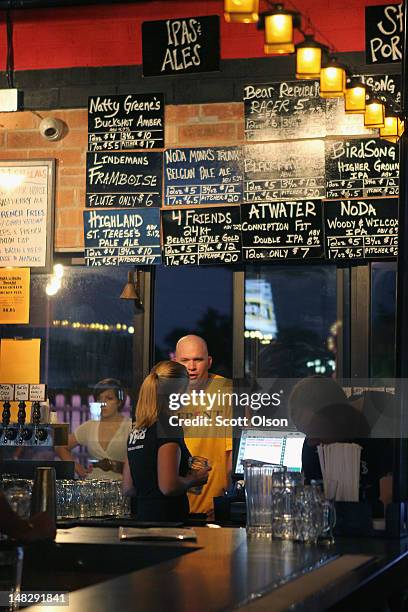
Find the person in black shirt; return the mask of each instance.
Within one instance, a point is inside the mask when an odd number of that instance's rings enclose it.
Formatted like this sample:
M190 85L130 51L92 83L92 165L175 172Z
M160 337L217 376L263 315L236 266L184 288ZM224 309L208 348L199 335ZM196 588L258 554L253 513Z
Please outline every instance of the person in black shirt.
M189 383L188 372L184 366L174 361L162 361L153 368L142 384L136 409L136 422L128 438L128 453L123 474L123 491L125 495L135 495L137 499L137 519L141 521L164 522L179 522L187 519L189 507L186 491L193 486L203 485L207 482L209 469L189 471L188 460L190 454L185 444L182 428L169 425L169 399L172 394L181 394L186 391Z

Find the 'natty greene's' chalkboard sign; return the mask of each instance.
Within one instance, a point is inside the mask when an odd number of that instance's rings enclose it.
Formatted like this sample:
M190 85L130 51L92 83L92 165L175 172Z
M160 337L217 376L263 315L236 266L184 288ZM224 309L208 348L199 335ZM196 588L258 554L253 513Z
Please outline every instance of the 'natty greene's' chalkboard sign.
M93 151L164 148L164 95L160 93L141 94L135 94L90 97L88 104L88 150Z
M165 168L164 172L165 180L165 194L164 203L169 206L178 205L231 204L239 204L242 200L243 181L242 166L242 147L201 147L200 148L168 149L164 152Z
M186 73L193 73L219 70L220 54L220 32L219 15L158 21L142 22L143 76L176 75Z
M244 203L290 200L317 199L325 197L324 154L324 143L320 140L312 140L308 141L291 141L275 143L248 145L243 148L244 154Z
M129 264L146 265L157 264L161 263L160 238L160 212L158 208L134 211L114 210L98 210L84 211L85 263L89 266L114 266L122 264Z
M163 154L159 152L148 151L138 152L113 152L87 153L86 192L86 207L120 208L145 207L160 207L162 190L162 170Z
M242 243L241 239L240 206L235 206L194 209L162 210L163 247L164 264L173 266L191 264L195 265L210 264L228 264L241 262L241 249Z
M398 253L398 198L385 198L387 199L333 201L324 203L324 221L326 256L329 259L347 260L352 259L364 259L396 257Z
M393 196L398 195L399 167L398 156L398 149L396 145L378 138L374 139L359 139L332 141L325 142L327 193L327 199L352 198L362 198L376 196Z
M369 6L365 8L366 64L378 64L396 62L400 62L402 58L403 20L403 9L402 4L395 4L391 5Z
M241 213L243 256L245 261L281 259L305 259L323 257L324 249L322 213L322 200L308 200L304 201L269 202L241 205Z

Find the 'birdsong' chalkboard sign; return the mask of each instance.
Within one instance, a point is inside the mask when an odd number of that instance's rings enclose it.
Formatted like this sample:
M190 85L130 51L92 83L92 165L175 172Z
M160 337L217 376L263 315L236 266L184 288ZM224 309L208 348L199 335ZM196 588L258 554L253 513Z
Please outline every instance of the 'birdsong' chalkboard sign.
M327 259L340 260L365 259L397 257L398 251L398 198L386 198L384 199L358 200L345 200L328 202L324 202L324 222L326 255Z
M245 261L281 259L306 259L323 257L324 249L322 214L322 200L307 200L305 201L268 202L263 203L245 204L241 206L241 215L243 250L243 256Z
M113 152L97 152L87 153L86 188L86 206L94 208L98 207L103 208L161 207L163 154L159 152L148 151L138 152Z
M90 97L88 104L88 150L94 151L164 148L164 95L160 93L113 95Z
M393 196L398 195L399 174L398 147L394 144L378 138L371 139L329 140L325 142L327 193L327 199L352 198L362 198L374 196Z
M85 263L89 266L114 266L122 264L131 264L144 265L159 264L161 260L160 239L160 212L158 208L133 211L117 210L98 210L84 211Z
M368 87L368 91L374 93L376 97L385 102L389 107L390 100L394 101L397 108L401 106L401 74L377 74L375 75L361 75L362 80Z
M219 16L215 15L157 21L142 22L142 29L143 76L177 75L185 73L193 73L219 70L220 54L220 31Z
M241 243L240 206L225 206L196 209L171 209L162 211L163 249L164 261L166 265L174 266L178 265L227 264L237 263L241 261Z
M164 204L170 206L176 205L239 204L242 200L243 181L242 166L242 147L201 147L200 148L168 149L164 152L165 166L164 172L165 180L165 193Z
M366 48L366 64L380 64L385 63L400 62L402 58L403 20L403 8L402 4L391 4L393 5L365 6L365 26Z
M315 199L324 198L326 194L324 168L324 144L322 140L312 140L308 141L292 141L275 143L248 145L244 147L244 203L290 200Z

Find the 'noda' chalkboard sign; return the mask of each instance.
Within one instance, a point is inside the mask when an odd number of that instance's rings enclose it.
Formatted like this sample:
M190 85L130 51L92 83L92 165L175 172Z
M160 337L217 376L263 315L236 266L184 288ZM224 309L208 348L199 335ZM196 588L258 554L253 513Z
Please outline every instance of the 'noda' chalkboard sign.
M240 207L236 206L221 207L209 207L198 209L172 209L162 211L163 247L164 264L174 266L178 265L227 264L237 263L241 261L241 240Z
M400 62L402 58L403 20L403 9L402 4L394 4L390 5L370 6L365 7L366 60L366 64L380 64L385 63Z
M324 252L322 212L322 200L307 200L303 201L269 202L252 204L245 204L241 206L241 219L243 250L243 256L246 261L280 259L305 259L322 257Z
M220 52L220 33L219 16L215 15L160 21L142 22L143 76L177 75L185 73L193 73L219 70Z
M88 104L88 150L93 151L164 148L164 95L160 93L136 94L102 96L90 97Z
M360 200L345 200L328 202L324 202L324 223L326 258L336 260L366 259L396 257L398 253L398 198L386 198L384 199Z

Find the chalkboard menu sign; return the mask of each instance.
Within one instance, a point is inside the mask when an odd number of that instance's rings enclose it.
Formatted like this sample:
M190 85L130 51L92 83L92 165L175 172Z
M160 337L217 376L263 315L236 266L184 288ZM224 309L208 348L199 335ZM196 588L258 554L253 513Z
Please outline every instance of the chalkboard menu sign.
M322 200L307 200L302 201L268 202L241 206L241 213L243 252L244 260L249 261L271 259L301 259L322 257L324 252L322 212Z
M245 134L246 140L261 141L323 137L326 133L326 100L320 97L319 81L310 80L248 85L244 87Z
M94 208L99 207L109 208L156 207L161 207L162 179L162 170L163 154L159 152L146 151L142 152L117 152L113 151L101 153L87 153L86 192L86 206Z
M325 197L324 154L324 144L322 140L312 140L308 141L294 141L275 143L248 145L244 147L244 203L290 200L316 199Z
M395 101L397 107L401 107L401 74L395 74L391 75L387 74L377 74L375 75L361 75L362 80L375 95L376 96L388 104L390 100Z
M346 260L396 257L398 253L398 198L387 198L385 199L359 200L345 200L328 202L324 202L324 219L326 258L334 260Z
M84 211L85 263L89 266L116 266L122 264L131 264L146 265L157 264L161 263L160 240L160 212L158 208L146 210L131 211L117 210L98 210Z
M93 151L164 148L164 95L160 93L151 93L145 94L139 94L117 95L90 97L88 104L88 150Z
M365 7L366 64L379 64L396 62L400 62L402 58L403 22L403 8L402 4L394 4L390 5L370 6Z
M360 139L329 141L325 142L327 193L327 199L352 198L363 198L373 196L393 196L398 194L399 169L398 154L398 149L396 145L383 140L384 139Z
M177 75L187 73L192 73L219 70L220 52L220 31L219 16L215 15L162 21L151 21L142 23L143 76Z
M230 204L239 204L242 200L243 179L242 168L242 147L202 147L200 148L171 149L165 150L165 196L164 203L169 206L177 205Z
M195 265L210 264L229 264L241 262L241 240L240 207L236 206L198 208L162 210L163 246L164 264L173 266L191 264Z

